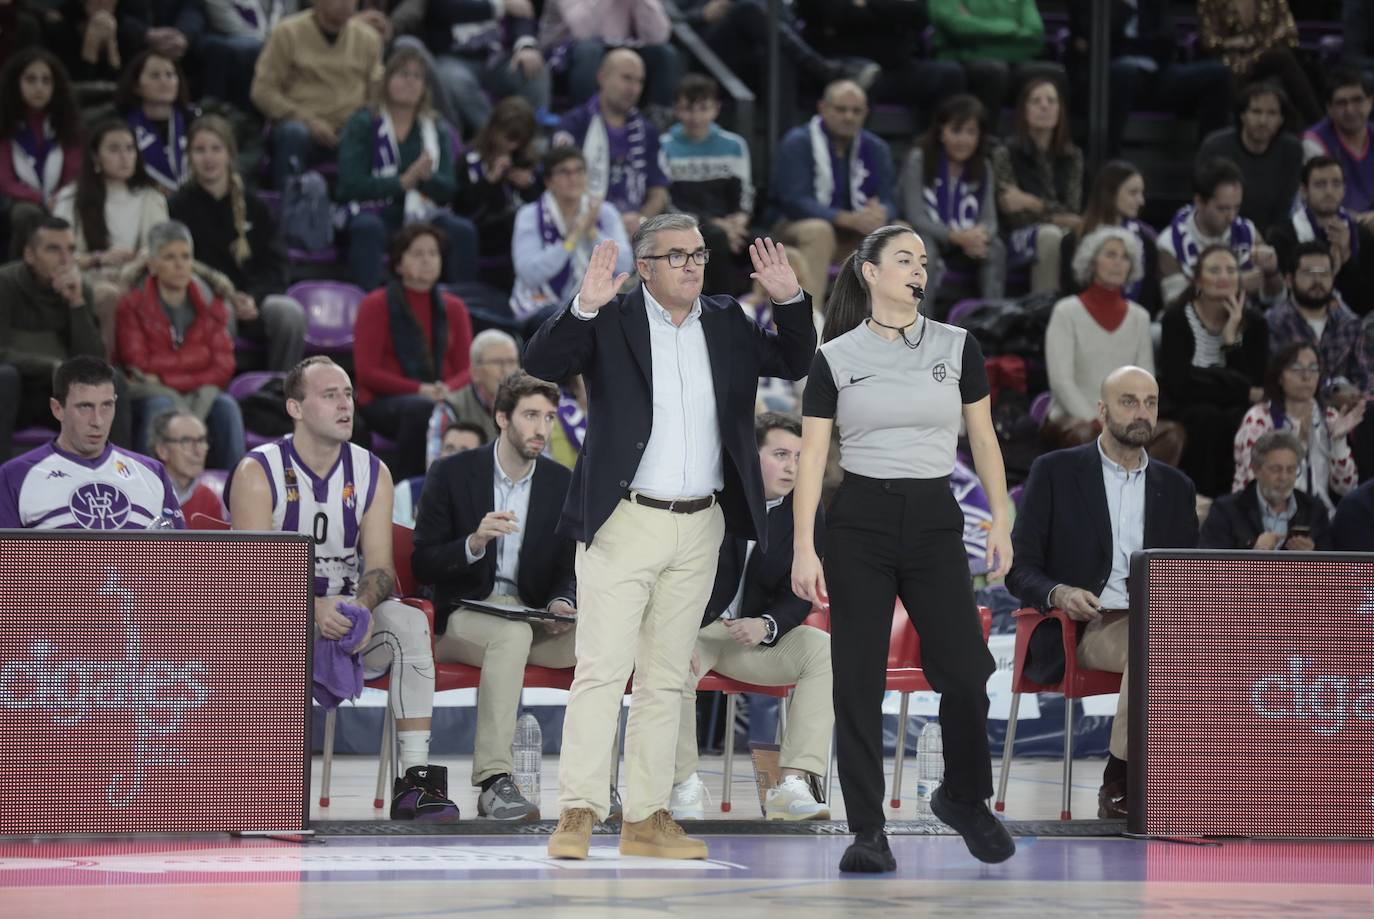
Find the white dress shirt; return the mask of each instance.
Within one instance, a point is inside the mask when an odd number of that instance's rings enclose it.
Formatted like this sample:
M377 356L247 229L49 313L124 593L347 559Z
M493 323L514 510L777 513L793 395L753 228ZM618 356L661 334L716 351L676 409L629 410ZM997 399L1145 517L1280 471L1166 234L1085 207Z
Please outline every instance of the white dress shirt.
M493 595L518 596L518 574L519 556L523 541L523 534L528 523L529 503L535 464L531 463L527 473L518 481L511 479L502 468L497 448L493 444L493 467L494 511L510 511L515 513L519 530L496 538L496 576ZM472 564L485 557L486 547L479 553L473 553L466 539L464 545L468 563Z
M1099 598L1103 607L1109 609L1125 609L1129 607L1128 580L1132 553L1143 548L1145 501L1145 473L1149 463L1148 454L1141 450L1142 462L1138 468L1129 471L1106 455L1099 438L1097 445L1102 461L1102 470L1112 534L1112 561L1111 572Z

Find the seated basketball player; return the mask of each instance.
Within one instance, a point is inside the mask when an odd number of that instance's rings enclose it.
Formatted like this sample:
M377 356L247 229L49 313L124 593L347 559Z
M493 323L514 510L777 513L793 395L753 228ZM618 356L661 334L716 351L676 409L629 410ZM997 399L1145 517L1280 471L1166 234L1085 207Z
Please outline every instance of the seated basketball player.
M116 409L115 372L105 360L89 355L66 360L54 371L50 407L61 428L55 439L0 466L0 528L73 529L116 530L120 529L185 528L173 485L161 462L108 443Z
M335 641L349 634L354 622L340 607L365 607L371 614L370 632L360 645L365 675L370 678L391 670L389 702L395 720L403 775L396 778L391 809L392 819L456 820L459 811L447 796L446 768L427 764L434 688L434 670L428 622L420 610L390 599L395 583L392 550L393 485L388 469L374 454L351 443L355 410L352 384L346 372L326 356L309 356L285 377L286 410L294 421L294 434L251 450L237 466L225 492L235 530L286 530L311 535L315 542L315 622L318 635Z

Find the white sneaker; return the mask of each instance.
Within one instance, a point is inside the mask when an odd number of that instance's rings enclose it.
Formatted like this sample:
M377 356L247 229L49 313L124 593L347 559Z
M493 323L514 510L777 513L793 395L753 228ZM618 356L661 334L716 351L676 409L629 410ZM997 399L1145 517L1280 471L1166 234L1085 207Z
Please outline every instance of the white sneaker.
M687 779L673 787L670 802L670 811L674 820L704 820L704 805L709 795L704 783L694 771Z
M805 780L795 775L789 775L778 785L767 792L765 806L767 820L825 820L830 818L829 807L815 799Z

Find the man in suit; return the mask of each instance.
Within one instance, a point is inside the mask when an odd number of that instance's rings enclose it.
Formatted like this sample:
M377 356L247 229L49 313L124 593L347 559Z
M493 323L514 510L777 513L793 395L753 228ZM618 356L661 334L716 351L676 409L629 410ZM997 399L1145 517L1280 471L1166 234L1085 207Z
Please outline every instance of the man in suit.
M526 369L542 378L560 382L581 373L589 395L589 423L558 531L577 540L576 566L584 614L579 621L576 674L567 708L560 766L560 823L548 846L552 857L586 858L593 823L608 814L607 756L627 678L634 672L633 698L625 744L627 773L620 853L659 857L706 858L705 843L685 837L668 812L680 703L700 618L708 600L725 529L767 545L765 508L752 420L758 376L798 379L806 374L817 344L809 299L799 286L781 245L759 239L750 247L756 278L773 300L777 333L761 330L732 298L701 296L703 269L710 256L693 216L669 213L648 219L632 240L641 284L624 296L615 295L628 276L615 274L616 243L605 240L594 249L577 298L545 323L527 345Z
M412 565L417 581L434 586L437 661L456 661L481 668L471 784L479 787L478 816L504 820L536 820L539 816L538 803L526 800L512 781L511 748L526 663L565 669L574 665L574 630L570 624L517 621L463 607L464 599L546 608L553 612L576 613L572 539L556 534L557 510L568 490L569 470L541 454L557 421L558 387L517 370L499 384L493 404L499 434L493 448L477 448L439 460L429 471L414 535Z
M1199 543L1200 548L1310 551L1328 548L1329 518L1323 501L1295 488L1306 452L1302 443L1290 430L1269 431L1257 439L1251 449L1251 465L1255 477L1243 490L1216 498L1201 531Z
M1077 661L1082 667L1123 673L1122 688L1111 734L1110 753L1099 795L1099 818L1118 818L1126 816L1127 763L1129 567L1133 551L1154 548L1192 548L1198 543L1195 488L1183 473L1148 456L1146 449L1158 421L1158 384L1148 371L1127 365L1111 373L1102 385L1098 411L1103 430L1096 442L1043 455L1033 463L1013 532L1014 564L1007 578L1008 589L1026 606L1061 609L1079 624ZM1061 634L1045 622L1034 633L1026 669L1047 683L1059 679L1063 671Z
M779 760L783 780L766 794L765 809L768 820L829 819L830 810L813 795L806 778L825 772L834 720L829 634L804 624L812 605L791 591L793 521L791 496L801 449L801 426L798 417L766 412L754 422L768 516L767 551L742 537L728 532L721 547L715 582L697 638L690 674L683 690L671 810L674 818L703 818L704 785L697 774L696 688L701 676L713 670L726 677L761 686L795 685ZM818 507L815 529L819 547L823 549L823 514Z

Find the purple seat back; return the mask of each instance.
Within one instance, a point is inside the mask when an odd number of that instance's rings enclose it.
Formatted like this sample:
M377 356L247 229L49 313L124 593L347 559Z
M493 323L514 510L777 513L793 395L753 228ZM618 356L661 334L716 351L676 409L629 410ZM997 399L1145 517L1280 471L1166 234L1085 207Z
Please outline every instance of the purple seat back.
M241 373L231 380L226 389L226 393L237 401L241 400L260 389L271 380L284 377L281 372L257 371Z
M365 294L361 288L349 283L330 281L305 281L292 285L285 293L299 302L305 310L307 321L305 340L307 354L342 352L352 349L355 323L359 305Z
M952 306L945 320L946 323L952 325L958 325L961 319L970 314L984 303L982 299L964 299L957 302Z
M35 448L47 443L55 437L57 432L52 429L34 426L15 430L12 436L12 445L17 455L19 448Z
M1044 391L1035 396L1030 406L1029 413L1031 417L1037 425L1043 425L1048 413L1052 397L1050 391Z

